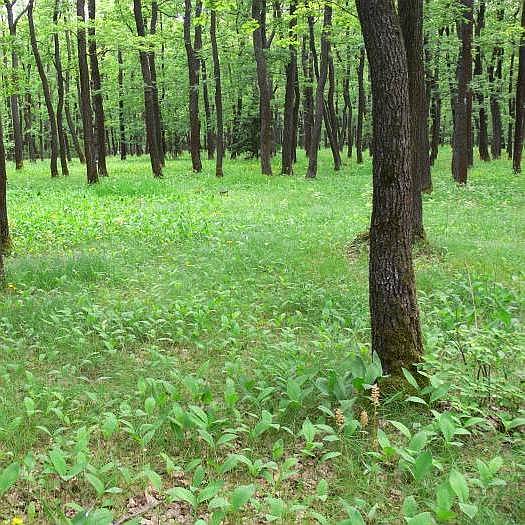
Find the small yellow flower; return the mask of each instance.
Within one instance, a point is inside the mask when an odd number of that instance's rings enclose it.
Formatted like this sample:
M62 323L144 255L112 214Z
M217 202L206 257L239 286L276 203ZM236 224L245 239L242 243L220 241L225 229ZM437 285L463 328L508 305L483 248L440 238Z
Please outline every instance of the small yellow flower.
M12 518L11 523L10 525L23 525L24 522L22 517L21 517L16 516Z

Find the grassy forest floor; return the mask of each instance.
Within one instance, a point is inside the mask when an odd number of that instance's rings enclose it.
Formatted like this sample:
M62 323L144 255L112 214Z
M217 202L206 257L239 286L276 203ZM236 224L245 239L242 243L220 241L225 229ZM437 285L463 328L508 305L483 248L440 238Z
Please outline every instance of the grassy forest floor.
M28 164L23 173L8 173L13 252L7 261L8 289L0 303L0 522L19 516L27 523L65 523L76 514L76 524L193 522L254 523L443 523L514 524L525 523L523 426L525 217L525 178L513 176L508 160L474 165L468 186L460 189L450 180L450 151L443 150L433 171L434 192L425 196L425 223L429 242L415 249L418 290L427 356L422 370L431 380L409 377L404 391L382 391L378 407L371 401L368 386L378 374L377 363L370 362L366 249L350 242L368 227L371 204L371 161L359 166L350 160L340 173L333 173L329 152L322 152L318 180L305 181L305 159L301 156L295 177L262 177L255 160L226 162L224 181L213 178L213 163L205 161L203 174L191 174L189 158L167 162L164 181L151 179L148 158L109 161L110 178L93 187L86 186L81 165L73 164L70 178L50 180L46 163Z

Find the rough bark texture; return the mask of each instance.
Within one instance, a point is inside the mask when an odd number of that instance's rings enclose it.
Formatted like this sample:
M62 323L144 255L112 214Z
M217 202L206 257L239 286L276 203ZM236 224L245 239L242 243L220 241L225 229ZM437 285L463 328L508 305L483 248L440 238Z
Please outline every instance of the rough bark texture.
M154 87L151 75L150 64L148 53L143 50L139 50L139 57L143 82L145 112L145 118L147 141L150 157L150 161L154 177L159 178L163 176L162 171L162 163L156 131L154 97ZM134 0L133 4L134 8L134 16L138 37L145 37L145 28L142 10L141 0Z
M370 256L369 279L372 343L372 351L377 352L387 373L397 375L401 373L401 366L410 368L422 358L422 342L412 262L410 225L412 200L410 167L411 161L410 106L409 102L407 61L399 23L390 0L356 0L370 67L373 105L373 206L370 233Z
M328 79L329 83L328 94L325 106L326 110L325 126L327 130L334 163L334 170L336 171L340 170L342 165L338 136L338 126L334 100L335 94L335 71L332 57L329 48L328 65Z
M119 101L118 105L119 109L119 148L121 160L126 160L127 154L127 149L125 129L124 95L124 76L122 52L120 47L117 52L117 58L119 70L118 71L118 79Z
M203 98L206 122L206 145L208 160L212 160L214 158L215 148L215 139L212 126L212 115L209 97L208 83L206 62L204 58L201 61L202 78L203 94Z
M214 71L215 85L215 98L216 120L216 177L223 177L224 139L223 124L222 90L220 66L216 34L217 19L216 10L211 10L210 29L210 37L212 48L213 67Z
M59 146L58 145L58 137L55 112L53 107L48 79L39 52L35 29L33 16L34 0L29 0L27 13L28 17L30 38L31 46L37 68L41 82L44 99L48 115L48 119L50 131L50 169L52 177L58 177L58 172L57 162Z
M454 180L459 184L466 184L469 164L469 148L472 118L470 101L472 96L469 85L472 79L472 48L473 16L473 0L460 0L464 10L463 18L458 24L458 35L461 43L456 73L457 83L457 88L454 100L454 124L452 170Z
M439 87L439 53L436 52L434 59L434 72L431 79L431 97L432 99L430 107L432 123L431 127L430 162L432 166L438 155L441 136L441 95ZM444 28L441 28L439 32L440 38L444 32Z
M77 34L77 44L80 85L80 107L82 118L84 142L84 152L86 161L87 183L92 184L98 182L98 174L96 162L93 129L93 120L91 103L90 82L87 58L87 48L85 26L85 11L84 0L76 0L77 17L78 21Z
M19 104L19 95L16 88L9 97L12 123L14 147L15 167L18 170L23 168L23 140ZM14 3L6 0L4 2L6 8L8 25L10 36L14 41L16 39L17 23L18 19L14 17L13 9ZM19 59L16 45L11 45L11 66L14 83L17 88L17 77L19 66Z
M288 36L291 40L289 48L289 57L285 69L286 83L285 88L284 117L282 147L282 164L281 173L284 175L293 175L294 153L293 154L296 132L294 115L295 105L295 89L297 77L297 63L296 48L294 40L294 30L297 20L295 16L296 3L292 0L289 10L290 14L289 32Z
M502 119L501 115L500 98L502 69L502 61L503 49L498 46L493 49L491 62L487 69L490 86L490 105L492 121L492 131L491 152L494 159L500 158L502 149L503 134Z
M490 161L490 155L488 145L488 140L487 117L485 106L484 93L482 82L483 74L483 60L481 46L479 40L483 29L485 25L485 11L486 9L485 0L479 0L478 14L475 29L476 41L474 75L477 79L478 86L476 94L479 108L478 123L479 121L478 145L479 155L481 160L486 161Z
M522 32L520 43L518 58L518 71L516 92L515 105L515 120L514 135L513 158L513 168L515 173L521 172L521 162L523 146L523 141L525 122L525 32ZM521 28L525 31L525 4L522 8L521 21Z
M515 101L512 95L514 88L514 67L515 55L514 50L511 55L510 67L509 74L508 97L508 116L509 114L507 137L507 149L508 159L512 159L513 153L513 120L515 116Z
M321 128L323 119L324 103L324 90L328 74L330 45L329 41L331 29L332 15L332 6L327 3L324 9L323 27L321 38L321 59L315 99L315 109L310 146L308 157L309 163L306 178L315 178L317 174L318 154L321 136Z
M423 49L423 0L399 0L398 5L400 22L402 30L407 58L411 129L411 150L412 154L411 163L412 189L412 232L413 240L424 238L422 198L422 190L430 191L431 187L429 150L427 116L427 98L425 86L425 79Z
M183 30L185 47L187 58L189 86L189 109L190 131L190 149L193 171L198 172L202 171L202 165L200 155L200 131L199 108L199 73L200 63L192 44L191 33L191 8L192 10L191 0L185 0L184 4L185 6Z
M266 33L266 4L264 0L252 0L252 18L258 22L258 27L254 31L252 35L257 74L257 80L259 91L260 125L260 152L261 168L262 174L268 175L272 175L271 158L273 147L272 132L271 89L265 53L267 48Z
M64 99L65 97L64 84L58 30L53 34L54 50L54 59L57 78L57 90L58 96L56 117L60 159L62 172L63 176L68 176L69 174L68 166L66 137L63 124ZM60 0L55 0L53 16L53 20L55 27L58 23L60 11Z
M359 63L357 72L358 82L358 109L356 133L356 141L355 139L357 163L360 164L363 162L363 125L365 108L366 98L365 100L364 77L365 54L365 50L363 47L360 52Z
M4 253L8 250L10 242L8 217L7 212L7 180L6 165L2 116L0 111L0 259L1 259ZM3 271L2 261L0 260L0 280L2 276L1 272Z
M303 73L304 77L303 88L303 144L307 156L309 151L311 142L311 135L313 124L314 107L313 84L314 80L313 67L313 60L305 37L303 37L302 61Z

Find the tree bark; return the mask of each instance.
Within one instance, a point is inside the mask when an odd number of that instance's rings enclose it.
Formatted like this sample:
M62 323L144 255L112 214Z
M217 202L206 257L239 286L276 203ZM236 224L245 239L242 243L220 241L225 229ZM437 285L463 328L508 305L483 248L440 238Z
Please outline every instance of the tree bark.
M425 86L425 78L423 48L423 0L398 0L399 16L407 58L411 129L411 165L412 187L412 237L414 241L425 237L423 222L422 195L423 187L428 192L431 188L428 129L427 96Z
M266 4L265 0L252 0L252 18L258 22L258 26L253 32L252 36L254 52L256 64L257 80L259 91L260 137L260 150L261 172L265 175L272 175L271 158L273 148L272 129L271 95L272 96L265 52L267 48L266 31Z
M39 51L36 35L33 16L34 0L29 0L27 13L28 17L29 29L31 46L37 68L41 82L44 99L48 115L48 119L50 130L50 169L52 177L58 177L58 172L57 162L58 154L58 138L55 112L52 103L51 94L49 84Z
M410 230L412 197L410 168L411 158L410 105L409 101L407 60L399 23L391 0L356 0L360 20L370 67L373 107L373 206L370 233L370 256L369 279L372 345L372 349L381 359L384 371L389 374L401 375L401 367L411 368L422 359L422 339L420 327L411 250L411 234Z
M127 149L125 127L124 97L124 73L122 53L121 49L119 47L117 51L118 73L118 85L119 99L118 103L119 113L119 148L121 160L126 160L127 154Z
M366 102L364 84L365 48L361 48L357 73L358 81L358 109L356 133L356 139L355 143L356 147L356 159L358 164L363 163L363 126L365 107Z
M13 41L11 48L11 72L13 76L13 81L15 88L9 97L12 123L14 147L15 167L18 170L23 168L23 139L20 114L18 86L18 79L19 59L16 45L15 45L17 33L17 23L19 19L14 17L13 8L16 0L12 1L4 0L7 13L7 19L10 36Z
M10 243L9 224L7 210L7 180L6 165L2 117L1 110L0 112L0 259L8 251ZM2 264L2 260L0 260L0 280L2 277L2 273L3 268Z
M64 82L61 59L60 47L58 29L53 33L54 51L54 59L57 78L57 90L58 96L56 117L60 159L61 164L62 176L69 176L67 153L66 137L63 124L64 98L65 98L64 87ZM57 26L60 13L60 0L55 0L53 16L54 25Z
M283 135L282 146L282 162L281 175L292 175L293 171L294 157L293 150L297 131L295 127L294 115L295 105L295 89L297 78L297 61L294 31L297 21L295 14L296 5L294 0L292 0L289 8L290 18L288 38L291 40L288 51L289 55L285 70L286 83L285 88L284 113Z
M163 177L162 170L162 161L160 153L160 147L157 141L156 125L155 120L154 87L151 74L150 63L147 51L139 50L139 57L143 82L146 132L151 166L154 177L159 178ZM141 0L134 0L133 4L134 16L138 36L144 38L145 36L145 28L142 10Z
M190 131L190 150L192 162L192 167L194 172L201 172L202 166L200 155L200 131L199 108L199 59L196 55L194 47L191 40L191 0L185 0L184 5L185 5L183 29L185 47L187 58L189 86L189 109ZM202 4L197 0L197 7Z
M212 48L213 67L215 82L215 102L216 124L216 177L223 177L223 167L224 147L222 91L220 65L216 35L217 17L217 12L213 9L211 10L210 29L210 37Z
M508 159L511 160L513 156L513 119L515 116L515 102L513 98L514 78L514 66L515 54L513 50L511 57L509 75L508 98L508 111L509 119L508 123L507 140L507 149Z
M472 79L472 50L473 0L460 0L464 10L463 19L457 24L459 40L461 44L456 73L457 81L457 89L454 102L454 125L452 171L454 180L459 184L466 184L469 164L469 148L472 118L470 101L472 96L469 86Z
M488 67L488 77L490 85L490 105L492 121L492 131L491 152L494 159L500 158L502 149L503 132L500 102L499 100L501 88L502 59L503 51L502 47L496 46L493 51L491 62Z
M325 106L326 106L326 110L325 127L328 128L330 143L334 164L334 170L339 171L342 165L338 137L338 125L335 107L334 96L335 98L335 71L332 57L329 48L328 65L328 79L329 83L328 94ZM330 125L326 126L327 120Z
M317 83L315 101L315 109L310 148L308 156L309 163L306 178L315 178L317 174L318 154L321 136L321 128L323 119L324 105L324 89L328 75L330 46L329 40L331 32L332 16L332 8L331 4L326 3L324 9L323 25L321 39L321 55L318 82Z
M314 110L313 84L314 80L313 65L313 58L306 41L306 36L303 37L302 56L302 65L304 78L303 89L303 145L307 156L310 149Z
M208 160L212 160L214 158L215 148L215 139L212 126L212 115L209 98L207 71L205 58L201 59L203 95L204 108L206 121L206 145Z
M523 144L525 121L525 31L522 31L518 56L518 71L515 104L515 119L514 134L513 157L513 169L515 173L521 173L521 163ZM522 6L521 23L522 30L525 30L525 6Z

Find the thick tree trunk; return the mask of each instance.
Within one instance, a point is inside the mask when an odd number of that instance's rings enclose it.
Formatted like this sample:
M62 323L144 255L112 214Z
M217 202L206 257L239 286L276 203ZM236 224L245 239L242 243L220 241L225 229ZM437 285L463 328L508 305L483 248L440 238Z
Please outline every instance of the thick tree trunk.
M143 82L146 132L152 170L154 177L159 178L163 177L162 170L162 162L159 145L157 139L155 116L154 91L154 87L151 74L149 57L147 51L139 50L139 57ZM134 0L133 4L134 8L134 16L138 37L145 38L145 28L142 10L141 0Z
M289 56L285 70L286 82L285 89L284 112L283 137L282 144L282 164L281 173L284 175L293 175L294 154L293 150L297 131L295 127L294 111L295 109L295 90L297 79L297 61L295 41L295 33L294 29L297 21L295 14L296 6L294 0L292 0L289 9L290 16L289 31L288 37L291 41L289 47Z
M503 49L498 46L493 49L492 59L487 69L490 86L490 105L492 121L492 131L491 152L494 159L500 158L502 149L503 137L503 130L500 103L501 82L502 68L502 61Z
M98 182L98 174L95 153L95 148L93 130L93 120L91 103L90 82L87 58L87 49L85 25L85 9L84 0L76 0L77 17L78 21L77 34L78 63L79 67L80 87L80 107L82 118L84 142L84 150L86 162L87 180L88 184L92 184Z
M55 112L52 103L51 94L49 84L39 51L36 36L33 16L34 0L29 0L27 13L28 17L30 38L31 46L37 68L41 82L45 103L48 115L48 119L50 130L50 169L52 177L58 177L58 172L57 162L58 156L58 138Z
M458 34L461 44L456 73L457 81L457 89L454 102L454 125L452 171L454 180L459 184L466 184L469 164L469 144L471 140L472 122L471 107L470 103L472 95L469 85L472 79L472 50L473 0L460 0L464 10L463 19L458 24Z
M330 46L329 40L331 35L332 15L332 8L331 4L326 3L324 9L323 25L321 39L321 56L319 72L315 98L315 109L310 148L308 155L308 168L306 178L315 178L317 174L318 154L321 136L321 128L323 119L324 107L324 89L328 75Z
M223 177L224 138L223 135L223 118L222 95L222 91L220 65L216 35L217 17L216 11L212 9L211 11L210 28L210 37L212 48L213 67L215 82L215 101L216 123L216 177Z
M485 8L486 10L485 0L480 0L479 4L477 20L475 28L475 35L476 39L474 75L477 79L478 84L477 93L477 98L479 109L479 122L478 145L480 159L484 161L490 161L490 155L488 145L488 140L487 117L485 106L484 93L482 82L483 70L483 62L481 46L479 40L483 29L485 25Z
M422 199L423 181L427 191L431 189L428 132L427 96L425 86L425 78L423 48L423 0L398 0L399 17L407 56L411 130L411 155L412 197L412 236L413 240L424 238Z
M56 117L60 159L61 164L62 176L69 176L67 153L66 137L63 124L64 98L65 98L64 87L64 81L62 67L58 30L53 33L54 51L54 59L57 78L57 88L58 96ZM54 25L57 26L60 12L60 4L59 0L55 0L53 16Z
M121 49L119 47L117 53L118 68L118 85L119 99L118 103L119 113L119 148L121 160L126 160L127 154L127 149L125 127L124 97L124 79L123 75L124 73L122 53Z
M441 95L439 85L439 54L437 51L433 58L434 60L434 72L431 79L431 113L432 124L431 126L430 163L432 166L438 155L441 135ZM444 28L441 28L439 32L440 38L443 34Z
M92 99L95 118L95 133L96 155L98 166L98 172L100 176L108 176L106 161L106 142L105 119L103 102L101 78L97 53L96 32L95 28L96 8L95 0L88 0L88 12L90 24L88 30L89 44L88 46L91 69L92 95Z
M252 18L258 22L258 26L253 32L252 39L256 64L257 78L259 93L260 133L260 157L262 174L267 175L272 175L271 158L273 148L272 131L272 123L271 100L272 93L265 52L267 48L266 33L266 2L263 0L252 0Z
M525 31L521 35L518 58L518 71L516 92L515 105L515 121L514 134L513 157L513 169L515 173L521 173L521 162L523 146L525 119ZM522 7L521 24L522 30L525 30L525 7Z
M411 158L410 105L409 101L407 60L400 28L391 0L356 0L370 67L373 105L373 206L370 233L370 257L369 280L372 342L372 351L378 353L386 373L400 375L402 367L412 368L422 358L422 342L412 262L410 226L411 222L412 184L410 172Z
M200 155L200 131L199 108L199 68L200 64L191 40L191 0L185 0L184 22L183 27L184 40L187 58L189 86L189 109L190 131L190 149L193 171L198 172L202 171L202 165ZM199 5L201 5L200 0L197 0Z
M11 48L11 73L13 77L13 83L15 87L9 98L13 133L15 165L16 170L23 169L23 139L19 104L18 83L18 79L19 59L17 49L15 43L18 19L14 17L13 9L14 1L4 0L4 4L6 8L8 25L10 36L13 41Z
M363 47L360 52L359 63L357 72L358 82L358 109L356 133L356 142L355 140L356 149L357 163L359 164L363 163L363 126L365 107L366 102L364 84L365 49Z

